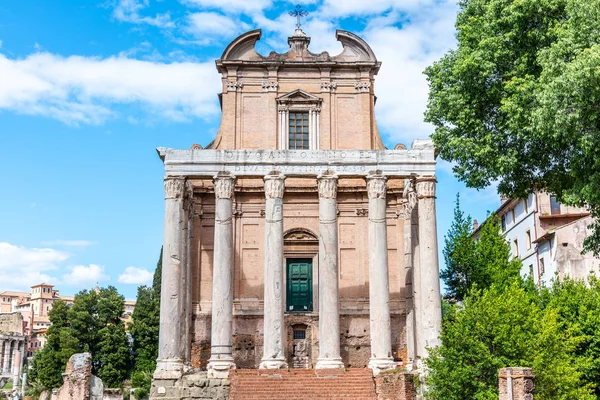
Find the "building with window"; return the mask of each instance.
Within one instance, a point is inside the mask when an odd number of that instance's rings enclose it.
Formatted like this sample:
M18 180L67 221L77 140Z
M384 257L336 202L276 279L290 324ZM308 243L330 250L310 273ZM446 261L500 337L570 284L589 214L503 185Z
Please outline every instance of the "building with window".
M548 284L556 276L562 277L567 276L574 278L584 278L594 271L598 273L600 264L600 260L589 253L582 254L584 240L587 236L592 222L589 211L584 208L567 206L558 202L555 196L542 192L537 192L529 195L526 200L510 199L503 199L500 207L496 211L496 215L501 219L501 228L511 248L512 257L518 257L522 260L523 266L521 274L531 276L538 285ZM473 235L477 236L479 229L475 229Z
M0 314L6 313L17 312L21 314L23 318L23 329L24 333L28 338L26 356L31 358L34 352L42 348L46 342L45 335L46 329L52 325L49 319L49 313L56 301L61 300L65 302L69 307L73 304L74 296L64 296L60 295L58 290L55 290L53 284L41 283L33 286L30 293L24 292L17 292L7 291L0 293ZM121 318L126 324L132 320L131 317L135 308L136 301L125 300L123 316Z
M228 377L230 369L326 368L371 368L374 374L399 365L418 368L429 347L439 344L441 310L435 210L435 151L430 140L415 140L409 150L402 144L389 151L382 143L375 120L375 78L381 66L368 44L350 31L336 31L344 50L338 55L309 52L310 37L298 28L288 40L291 49L285 54L258 55L254 45L261 37L261 30L247 32L229 44L216 64L222 79L222 121L215 140L205 147L193 144L189 150L157 149L165 167L165 208L159 356L151 398L180 396L180 379L186 365L207 370L210 378Z

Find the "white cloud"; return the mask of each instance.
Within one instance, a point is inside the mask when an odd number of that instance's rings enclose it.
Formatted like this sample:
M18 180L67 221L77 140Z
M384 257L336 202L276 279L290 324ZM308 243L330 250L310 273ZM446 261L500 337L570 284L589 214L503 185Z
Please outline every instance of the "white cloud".
M0 109L10 109L20 113L48 116L72 124L83 123L98 124L118 113L113 109L116 104L138 104L145 108L152 116L156 115L175 120L184 120L194 117L205 117L217 114L219 109L216 95L220 89L220 81L213 62L199 63L187 62L165 63L138 60L120 56L116 57L102 58L74 56L62 57L48 53L35 53L24 59L10 59L0 53Z
M45 246L55 246L76 247L85 247L90 246L96 244L96 242L85 240L52 240L50 241L44 241L41 243Z
M57 280L53 278L48 274L58 269L58 264L68 259L69 255L64 252L49 248L30 248L17 246L4 242L0 242L0 276L2 276L0 291L7 290L28 290L32 285L44 282L54 283Z
M434 3L434 0L372 0L368 1L360 0L324 0L322 14L330 16L372 15L387 11L392 9L403 10L403 11L412 10Z
M423 70L455 45L454 30L454 22L457 8L451 0L439 3L402 16L406 19L401 28L390 24L385 18L371 21L363 35L365 39L371 46L382 65L380 72L375 81L375 92L378 97L376 112L377 121L382 131L387 134L393 143L402 142L409 146L413 139L428 137L433 131L433 126L423 122L429 89Z
M119 0L113 11L113 17L121 21L137 24L146 24L163 28L167 28L175 26L168 13L162 14L158 14L154 17L144 16L140 16L140 11L149 6L149 0Z
M192 13L187 16L187 31L197 37L214 36L231 36L238 32L240 28L240 24L237 24L230 18L215 12L198 12L196 13Z
M124 271L118 278L118 282L126 284L146 284L151 282L153 278L153 273L145 269L128 266Z
M62 275L61 282L67 285L79 287L86 286L90 286L102 281L106 281L110 279L110 277L104 273L104 267L94 264L87 265L89 266L80 265L69 267L70 272L66 274Z
M192 6L208 8L222 9L231 12L251 12L260 11L271 5L272 1L270 0L194 0L183 0L183 3Z

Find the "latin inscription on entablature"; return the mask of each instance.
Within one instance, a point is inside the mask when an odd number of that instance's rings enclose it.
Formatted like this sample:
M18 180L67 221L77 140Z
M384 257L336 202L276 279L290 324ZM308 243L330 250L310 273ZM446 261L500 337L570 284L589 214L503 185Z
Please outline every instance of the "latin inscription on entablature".
M164 161L167 175L174 176L211 176L220 171L229 171L238 176L262 176L275 170L289 176L316 176L330 170L341 176L366 176L370 171L377 170L389 177L406 177L433 176L435 172L435 155L432 147L414 150L249 150L178 150L159 148L159 152Z

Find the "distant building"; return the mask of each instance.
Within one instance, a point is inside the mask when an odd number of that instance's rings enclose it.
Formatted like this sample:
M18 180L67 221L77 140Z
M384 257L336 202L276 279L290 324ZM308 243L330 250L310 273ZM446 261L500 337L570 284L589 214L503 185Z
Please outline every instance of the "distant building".
M593 271L599 272L600 260L589 253L582 254L584 239L590 234L589 227L593 221L588 210L584 208L568 206L560 203L555 196L540 191L529 195L526 200L512 199L502 199L502 204L496 211L496 215L500 218L502 231L510 245L512 256L520 258L523 264L521 276L532 276L536 284L540 285L549 283L552 278L569 276L573 278L583 278L587 276ZM479 235L480 227L476 226L473 234L474 238Z
M46 340L46 331L51 325L48 314L57 300L62 300L70 307L74 301L74 296L61 296L52 284L45 283L41 283L31 287L31 293L24 292L6 291L0 293L0 314L16 312L20 313L23 318L23 332L28 337L26 357L32 357L34 352L44 347ZM126 324L132 321L132 316L136 302L128 300L125 303L122 319ZM100 292L97 286L94 290Z

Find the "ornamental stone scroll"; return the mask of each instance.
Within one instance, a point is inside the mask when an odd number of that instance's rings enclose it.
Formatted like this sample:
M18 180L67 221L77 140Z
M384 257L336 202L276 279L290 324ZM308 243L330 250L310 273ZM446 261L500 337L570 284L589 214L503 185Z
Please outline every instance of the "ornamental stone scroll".
M366 176L367 184L367 190L369 199L380 198L386 199L386 187L387 177L386 177L378 171L373 171Z
M214 187L215 195L217 199L229 199L233 197L235 182L235 176L227 172L221 172L214 176Z
M416 191L418 199L425 198L435 198L436 186L437 181L435 177L423 177L425 178L420 178L416 180Z
M285 186L284 183L286 177L278 171L272 171L271 173L267 174L264 178L265 185L264 186L266 199L283 198Z
M176 177L168 176L164 178L165 195L165 199L183 199L185 192L186 182L185 178L181 177Z
M338 177L331 171L327 171L321 175L317 177L318 185L319 199L337 199L337 185Z

